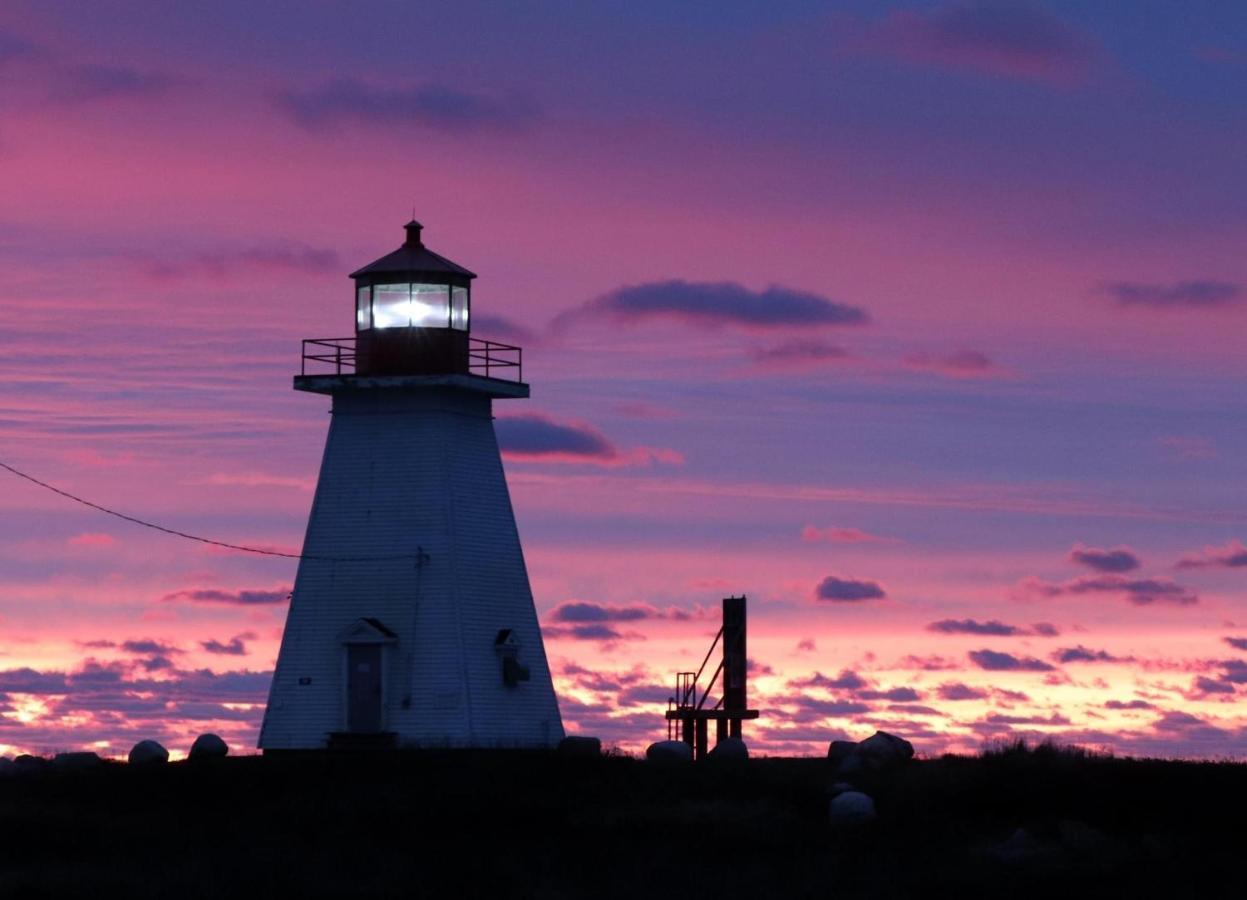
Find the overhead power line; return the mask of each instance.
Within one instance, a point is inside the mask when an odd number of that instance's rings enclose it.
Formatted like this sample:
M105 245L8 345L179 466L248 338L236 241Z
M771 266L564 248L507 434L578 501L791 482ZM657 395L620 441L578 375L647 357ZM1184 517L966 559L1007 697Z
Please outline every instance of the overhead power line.
M18 477L79 504L127 522L180 538L204 544L247 553L292 559L340 562L369 562L403 560L415 560L418 564L427 561L427 554L418 549L416 553L379 556L339 557L283 552L221 541L184 532L126 514L95 503L36 478L0 460L0 467Z

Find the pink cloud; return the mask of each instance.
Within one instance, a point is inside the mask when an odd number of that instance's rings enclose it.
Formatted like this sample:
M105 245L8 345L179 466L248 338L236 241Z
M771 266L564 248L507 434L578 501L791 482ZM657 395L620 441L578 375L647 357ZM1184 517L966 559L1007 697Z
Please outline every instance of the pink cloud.
M1158 444L1180 459L1191 460L1209 460L1217 458L1219 454L1213 441L1206 437L1173 435L1160 438Z
M1115 594L1138 606L1165 604L1187 606L1199 603L1199 597L1188 589L1166 578L1147 578L1108 573L1082 577L1069 581L1058 583L1048 582L1038 578L1030 578L1023 581L1020 586L1022 593L1043 597L1074 596L1092 594Z
M906 356L903 361L908 368L929 372L956 379L1006 378L1010 373L981 352L970 350L960 350L952 353L941 355L918 353Z
M851 544L868 543L899 543L898 539L873 534L857 528L831 526L822 528L811 525L805 525L801 533L801 540L808 543L826 542Z
M203 483L216 486L267 487L276 487L291 488L303 491L311 491L315 486L314 478L287 476L257 472L239 472L237 473L215 473L207 477Z
M1216 568L1238 568L1247 567L1247 548L1241 541L1233 540L1221 547L1206 547L1200 553L1185 557L1176 564L1174 568L1183 569Z
M67 540L67 544L74 547L83 547L94 548L114 546L118 543L117 539L110 534L99 532L89 532L76 535Z
M823 341L804 339L794 339L772 345L754 348L751 355L755 368L768 371L781 372L801 371L819 368L834 364L840 364L852 359L852 354L843 348Z

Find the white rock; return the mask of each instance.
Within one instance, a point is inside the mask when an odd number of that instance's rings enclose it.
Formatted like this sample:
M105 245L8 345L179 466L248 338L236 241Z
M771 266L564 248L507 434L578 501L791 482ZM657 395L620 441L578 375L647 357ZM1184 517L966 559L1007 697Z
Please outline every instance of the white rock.
M130 765L140 765L166 763L169 757L167 749L154 740L142 740L134 745L129 754L128 761Z
M675 741L670 740L653 743L646 749L646 760L657 763L672 763L691 762L693 758L693 748L683 741Z
M834 796L830 803L830 820L833 825L851 826L864 824L875 820L877 816L874 803L871 797L858 791L845 791Z
M225 757L228 753L228 745L218 736L211 733L205 733L195 739L189 753L189 759L193 761Z

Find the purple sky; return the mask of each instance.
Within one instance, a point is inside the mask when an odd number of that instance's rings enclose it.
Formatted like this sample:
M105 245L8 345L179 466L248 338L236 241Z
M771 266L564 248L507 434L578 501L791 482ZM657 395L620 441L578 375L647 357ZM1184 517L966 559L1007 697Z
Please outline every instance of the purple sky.
M532 400L499 405L511 487L568 726L635 749L658 736L671 673L701 659L724 592L750 595L756 700L769 713L750 732L760 752L821 752L829 738L895 729L930 754L1014 734L1063 736L1128 753L1241 756L1247 749L1239 686L1247 682L1246 178L1247 13L1226 3L905 3L531 4L18 2L0 12L0 459L112 507L223 540L298 550L327 423L325 402L290 390L301 338L349 334L353 305L346 273L396 247L414 207L431 247L477 272L474 333L523 344ZM89 746L123 754L137 736L178 744L205 729L252 747L294 572L290 563L206 550L114 522L12 479L0 482L0 743L8 751Z

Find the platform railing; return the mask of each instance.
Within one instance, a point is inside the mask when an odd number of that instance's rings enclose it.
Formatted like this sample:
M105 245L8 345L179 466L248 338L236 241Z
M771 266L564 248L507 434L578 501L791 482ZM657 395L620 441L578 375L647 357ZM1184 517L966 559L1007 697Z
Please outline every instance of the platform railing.
M310 374L354 374L356 356L355 347L355 338L350 338L304 339L302 345L301 375L306 376ZM308 373L309 363L313 364L313 369L322 369ZM332 367L332 373L324 371L322 367Z
M302 346L301 375L356 375L357 354L355 337L338 338L303 339ZM518 382L522 382L522 347L470 337L468 349L468 373L485 377Z
M522 347L476 338L469 337L469 371L475 374L482 374L486 377L522 382ZM503 374L493 374L499 371Z

